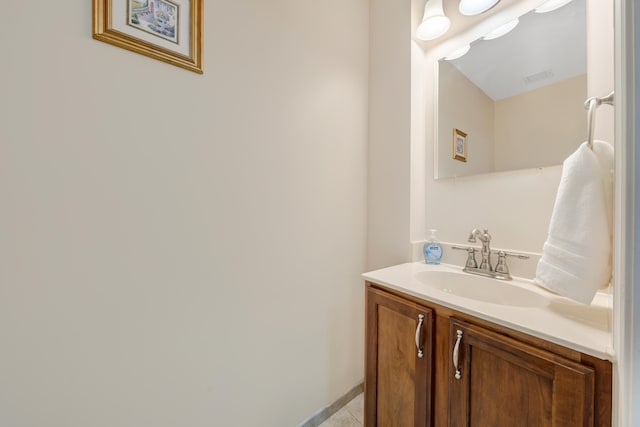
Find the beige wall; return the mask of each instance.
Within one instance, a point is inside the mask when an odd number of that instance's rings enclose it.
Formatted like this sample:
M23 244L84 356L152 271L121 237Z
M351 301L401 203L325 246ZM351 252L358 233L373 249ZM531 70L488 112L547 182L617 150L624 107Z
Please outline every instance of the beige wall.
M410 101L412 95L410 44L411 31L411 0L370 0L370 61L369 84L369 127L368 164L370 172L368 176L368 189L367 266L369 270L400 263L411 257L411 249L408 243L410 230L408 211L410 204L410 138L412 127L410 116Z
M556 165L573 153L582 142L586 140L587 130L587 115L583 105L587 88L587 75L581 75L525 93L495 102L495 171Z
M200 76L91 39L91 1L9 2L3 7L0 118L0 380L0 425L8 427L100 427L293 426L345 393L363 378L363 291L360 273L365 269L369 6L367 0L318 2L238 0L205 0L205 76Z
M440 61L438 67L437 124L438 142L436 151L437 169L436 173L438 177L448 177L489 172L494 170L495 122L494 101L463 74L447 61ZM458 129L467 134L467 162L462 162L453 158L452 148L453 128Z

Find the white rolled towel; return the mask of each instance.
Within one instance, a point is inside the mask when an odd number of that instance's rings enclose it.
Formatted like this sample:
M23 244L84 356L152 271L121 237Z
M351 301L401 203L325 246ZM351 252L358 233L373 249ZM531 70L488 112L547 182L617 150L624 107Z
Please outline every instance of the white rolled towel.
M542 256L537 266L534 282L554 292L585 304L590 304L599 289L609 285L611 277L613 185L614 154L612 145L601 141L594 141L592 151L585 142L570 156L564 161L561 178L550 223L548 236L543 248Z

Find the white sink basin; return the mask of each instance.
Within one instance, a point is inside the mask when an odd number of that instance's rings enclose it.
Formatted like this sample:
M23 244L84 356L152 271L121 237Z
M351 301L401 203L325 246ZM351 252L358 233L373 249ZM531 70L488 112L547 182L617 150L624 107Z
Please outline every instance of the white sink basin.
M515 285L514 282L507 282L461 272L441 271L428 270L416 273L416 278L422 283L439 291L469 299L489 303L507 306L536 308L534 307L544 307L549 304L549 300L543 296Z

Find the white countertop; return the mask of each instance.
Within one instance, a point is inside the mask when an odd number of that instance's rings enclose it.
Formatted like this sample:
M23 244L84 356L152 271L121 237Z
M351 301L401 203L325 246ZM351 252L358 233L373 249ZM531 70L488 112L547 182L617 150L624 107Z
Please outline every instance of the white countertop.
M365 273L363 277L367 280L404 293L520 331L601 359L614 360L612 347L611 320L612 294L599 291L591 305L587 306L549 292L528 280L514 277L512 281L495 281L505 285L523 288L542 296L548 300L548 304L536 307L512 306L485 302L452 294L428 285L423 280L419 280L420 273L430 270L443 271L473 276L462 272L460 267L443 264L439 265L428 265L423 262L413 262Z

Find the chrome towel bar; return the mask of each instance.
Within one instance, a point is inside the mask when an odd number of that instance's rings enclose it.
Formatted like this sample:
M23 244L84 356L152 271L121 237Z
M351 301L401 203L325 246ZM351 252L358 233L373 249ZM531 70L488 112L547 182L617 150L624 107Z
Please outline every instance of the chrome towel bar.
M584 106L588 110L587 125L588 129L587 140L588 145L590 149L593 149L593 140L595 120L595 112L598 106L602 105L600 104L614 105L614 93L613 90L610 94L604 97L590 97L585 101Z

